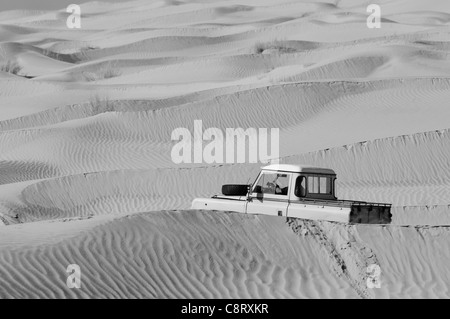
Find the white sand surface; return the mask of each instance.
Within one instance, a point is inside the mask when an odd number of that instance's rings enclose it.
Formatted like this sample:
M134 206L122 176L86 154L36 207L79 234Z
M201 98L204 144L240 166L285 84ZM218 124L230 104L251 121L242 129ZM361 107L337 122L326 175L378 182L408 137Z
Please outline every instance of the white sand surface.
M450 3L446 0L382 1L382 28L370 30L366 25L367 14L365 1L290 1L286 0L196 1L134 1L109 4L95 2L82 4L82 29L67 29L65 8L0 11L0 66L12 61L21 67L15 72L0 71L0 286L0 298L53 298L57 297L244 298L449 298L450 150ZM208 197L220 192L222 184L252 182L262 164L175 164L171 158L171 131L182 126L192 131L195 120L203 120L203 128L280 128L280 160L285 163L301 163L333 168L337 173L338 198L392 203L393 225L383 226L350 225L221 212L188 211L194 197ZM73 263L80 264L83 275L81 290L66 287L66 266ZM372 263L381 266L381 289L367 289L365 268Z

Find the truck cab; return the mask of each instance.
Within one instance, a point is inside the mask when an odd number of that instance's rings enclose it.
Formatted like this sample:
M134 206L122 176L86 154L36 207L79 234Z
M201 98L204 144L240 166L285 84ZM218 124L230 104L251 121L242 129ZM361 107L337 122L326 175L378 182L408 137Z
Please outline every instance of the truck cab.
M192 209L199 209L229 211L251 214L260 214L319 220L325 220L338 222L351 223L386 224L391 222L391 204L377 203L370 203L362 201L340 200L335 196L336 186L336 172L331 169L302 165L272 164L262 168L254 183L250 185L223 185L222 190L223 195L216 195L209 199L202 198L192 201Z
M335 187L336 173L330 169L297 165L277 164L267 166L263 167L255 181L251 187L248 198L249 203L247 209L249 213L260 212L273 215L286 216L289 202L292 201L300 201L303 199L330 200L332 201L337 199L335 195Z

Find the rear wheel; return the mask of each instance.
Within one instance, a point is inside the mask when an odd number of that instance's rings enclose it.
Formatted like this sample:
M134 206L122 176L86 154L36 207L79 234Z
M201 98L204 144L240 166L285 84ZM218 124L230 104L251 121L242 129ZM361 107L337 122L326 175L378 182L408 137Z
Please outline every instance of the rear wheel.
M243 196L247 195L248 189L248 185L242 184L227 184L222 186L222 194L228 196Z

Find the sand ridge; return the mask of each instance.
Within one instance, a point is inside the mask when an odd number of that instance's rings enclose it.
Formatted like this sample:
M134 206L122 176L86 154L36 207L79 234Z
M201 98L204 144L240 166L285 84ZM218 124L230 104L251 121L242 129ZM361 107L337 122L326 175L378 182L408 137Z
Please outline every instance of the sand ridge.
M0 12L0 66L13 62L20 66L14 71L0 70L0 298L71 298L143 298L352 298L449 298L448 281L450 207L449 188L450 45L449 38L450 7L447 0L411 1L390 0L382 2L382 29L366 28L366 3L352 0L328 1L249 0L196 2L138 0L113 4L95 2L82 4L83 20L79 31L66 28L66 10L17 10ZM337 187L339 198L393 203L393 225L376 227L225 213L188 211L194 197L208 197L220 192L221 184L251 182L262 164L175 164L171 159L171 132L178 127L192 128L194 121L202 119L204 128L280 128L280 156L283 163L302 163L334 168L338 175ZM84 270L83 290L70 290L65 286L66 268L69 263L79 263ZM365 269L371 264L379 264L383 273L381 289L367 289Z

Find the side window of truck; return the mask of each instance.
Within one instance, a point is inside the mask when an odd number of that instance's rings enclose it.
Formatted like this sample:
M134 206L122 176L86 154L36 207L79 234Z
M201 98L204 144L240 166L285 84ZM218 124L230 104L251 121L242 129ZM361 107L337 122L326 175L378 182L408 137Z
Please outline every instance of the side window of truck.
M288 174L274 173L263 173L260 177L254 189L254 192L263 194L280 195L284 196L288 195L289 176Z
M331 186L332 184L332 180L330 177L308 176L308 193L311 194L331 194L332 190Z

